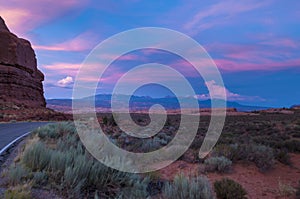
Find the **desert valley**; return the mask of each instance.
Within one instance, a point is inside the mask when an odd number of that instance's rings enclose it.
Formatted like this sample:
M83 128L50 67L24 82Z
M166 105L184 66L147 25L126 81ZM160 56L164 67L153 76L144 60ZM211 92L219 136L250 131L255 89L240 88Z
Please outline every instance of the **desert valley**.
M11 199L54 199L77 198L172 199L267 199L282 198L300 199L300 101L294 101L286 107L275 104L275 100L266 92L265 98L232 92L226 87L221 87L212 82L204 82L210 93L192 96L186 95L154 95L157 87L144 94L136 93L132 95L117 93L118 115L112 109L113 93L108 91L76 99L69 94L76 83L76 75L57 80L61 72L53 73L50 63L42 69L46 72L41 72L38 59L56 59L54 55L46 54L43 50L58 51L67 57L69 52L65 52L63 45L44 47L38 46L35 38L33 43L28 40L21 38L8 27L8 21L0 16L0 164L0 198ZM185 151L174 162L169 159L148 164L144 167L157 168L147 172L129 172L109 166L117 162L121 169L136 163L129 162L127 156L118 158L112 150L100 155L105 156L105 162L100 161L98 157L86 144L84 135L89 135L88 130L99 135L98 126L105 136L104 140L129 154L152 154L162 148L166 148L175 141L179 131L184 133L181 138L184 143L192 126L196 126L196 131ZM199 150L206 142L212 119L221 120L224 112L224 124L220 133L212 143L212 148L203 157L199 156ZM155 135L140 137L127 133L120 123L139 126L149 132L155 131ZM156 132L150 124L161 115L165 115L165 122ZM64 46L71 48L70 52L83 53L77 49L85 45L80 40ZM118 68L104 79L103 87L109 85L110 78L122 77ZM75 103L79 107L89 106L91 99L95 114L76 109ZM67 64L60 70L69 69L71 75L81 67ZM225 81L232 80L230 74L234 69L221 71L225 76ZM124 62L139 56L125 56L118 59ZM241 54L234 49L235 54L228 57L243 59ZM165 110L153 111L152 106L158 104ZM218 98L221 89L227 95L227 102L222 97ZM209 12L196 15L198 19L205 18ZM126 119L117 120L122 114L131 116ZM97 148L100 152L105 145L101 142ZM247 52L251 58L255 56L251 49ZM191 75L189 82L195 81L195 76ZM232 88L242 87L247 84L242 83ZM40 27L48 30L46 26L49 21ZM169 78L168 74L162 74L162 78ZM137 83L140 77L135 78L133 84ZM80 133L80 126L87 131ZM251 72L242 70L236 77L245 72ZM57 89L57 98L52 93ZM181 125L186 116L187 123ZM191 21L185 27L193 26ZM144 55L153 56L147 51ZM192 106L196 99L197 107ZM174 149L182 147L179 143ZM231 15L239 14L243 9ZM298 68L294 74L300 74ZM126 109L129 98L129 110ZM68 20L75 16L68 15ZM186 74L194 73L187 70Z

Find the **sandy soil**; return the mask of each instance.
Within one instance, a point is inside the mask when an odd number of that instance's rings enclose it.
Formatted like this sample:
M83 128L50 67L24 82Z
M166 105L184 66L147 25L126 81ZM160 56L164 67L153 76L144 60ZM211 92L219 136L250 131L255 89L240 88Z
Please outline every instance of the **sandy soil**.
M183 161L177 161L165 168L160 171L161 177L165 179L172 180L177 173L182 172L188 175L192 176L201 173L209 178L212 183L217 180L227 177L236 181L242 185L246 190L250 199L258 199L265 198L263 199L286 198L294 198L294 196L288 197L281 197L279 193L279 182L290 185L296 188L300 179L300 154L291 154L292 167L278 163L276 163L275 168L265 173L261 173L254 164L248 164L242 163L234 164L231 172L227 174L209 173L203 173L203 165L187 163Z

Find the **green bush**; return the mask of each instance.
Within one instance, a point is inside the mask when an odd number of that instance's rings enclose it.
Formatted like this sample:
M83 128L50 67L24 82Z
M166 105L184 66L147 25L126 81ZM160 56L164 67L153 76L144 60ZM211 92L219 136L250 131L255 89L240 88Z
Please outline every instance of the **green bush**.
M240 159L241 159L240 153L239 151L239 147L241 147L237 144L229 144L231 145L219 144L221 145L217 145L214 150L213 153L214 156L223 156L227 158L232 161L236 161Z
M86 177L82 178L76 175L76 170L75 168L67 167L64 174L63 181L63 187L66 188L68 197L75 198L80 197L82 194L82 189L86 181Z
M285 149L277 149L275 152L275 159L282 163L287 165L291 165L292 164L291 161L290 156L287 150Z
M91 168L88 180L88 184L90 184L94 186L98 189L105 188L107 184L111 183L112 184L116 184L120 185L126 182L123 181L125 180L129 180L129 175L128 175L125 173L123 173L105 166L102 164L98 162L94 162L94 163L91 167Z
M210 172L217 171L221 173L226 172L228 172L231 167L232 163L232 161L223 156L219 156L221 157L211 157L205 160L204 162L205 166L205 170Z
M22 182L26 181L29 176L29 172L30 173L27 169L23 168L23 166L19 164L14 165L16 166L11 166L8 173L10 183L13 185L21 184Z
M139 148L137 148L143 152L148 152L156 150L162 147L163 146L164 146L169 142L163 138L162 138L155 136L154 138L150 138L141 140L141 143Z
M246 199L246 195L247 193L243 187L241 185L234 181L230 179L226 178L223 179L215 182L214 185L214 189L216 193L218 199Z
M54 124L46 128L41 128L38 132L41 140L26 146L21 158L21 163L29 169L32 174L33 186L52 186L64 196L72 198L79 198L83 196L91 197L95 195L106 198L116 197L122 193L132 192L130 193L131 198L139 198L146 195L145 188L148 185L146 181L141 179L137 174L132 174L115 170L102 164L93 158L85 149L81 143L78 136L75 132L72 125L68 123L61 124ZM51 143L51 148L47 146L48 140L46 139L57 139L55 147ZM126 164L122 161L111 157L107 161L118 161L122 164ZM18 174L19 177L15 177L16 181L22 181L23 175ZM47 133L43 133L41 129L46 129ZM53 136L52 132L60 136Z
M41 142L39 141L35 143L26 150L25 150L22 161L26 166L34 171L41 171L46 168L49 164L51 159L51 150L50 150Z
M194 199L200 199L198 198L209 199L214 198L213 195L211 186L207 178L198 176L199 177L191 178L186 177L182 174L180 174L175 177L173 182L166 183L163 190L163 194L165 198L170 199L187 199L185 198Z
M32 199L31 192L30 193L30 188L29 188L25 186L18 186L16 187L15 187L11 189L7 189L4 194L4 198L7 199Z
M47 174L44 172L35 172L33 177L33 181L35 186L41 186L47 184L48 178Z
M149 178L144 178L146 179L136 181L132 187L123 188L118 195L114 198L119 199L137 199L148 198L149 194L147 191L147 185L148 185L150 181Z
M169 143L172 139L172 137L163 132L162 132L158 134L157 135L159 139L160 137L160 139L165 141L165 144Z
M38 135L41 139L51 138L52 139L56 139L63 136L63 135L68 134L70 135L75 133L76 131L76 129L73 123L69 122L60 122L62 123L49 124L39 128L33 131L33 133Z
M251 149L251 153L248 156L248 160L254 162L259 169L263 172L268 170L272 168L274 164L274 158L273 149L269 147L261 145L252 145Z
M64 153L59 151L54 151L56 152L52 152L51 155L50 161L48 166L48 170L51 171L55 172L55 171L59 173L60 174L64 173L66 165L67 165L66 163L69 155L68 153Z
M300 152L300 141L298 140L287 140L289 141L285 141L283 146L287 149L288 149L289 152Z
M54 124L49 124L42 127L39 127L39 128L33 131L33 133L38 135L39 137L39 138L43 139L50 138L58 138L59 135L56 128Z
M272 168L275 162L274 163L275 157L274 150L270 147L253 143L249 143L251 144L240 144L222 145L218 145L214 151L213 150L213 155L223 156L234 162L236 161L243 160L254 162L259 169L263 172L268 170ZM283 157L281 158L285 158L287 157Z

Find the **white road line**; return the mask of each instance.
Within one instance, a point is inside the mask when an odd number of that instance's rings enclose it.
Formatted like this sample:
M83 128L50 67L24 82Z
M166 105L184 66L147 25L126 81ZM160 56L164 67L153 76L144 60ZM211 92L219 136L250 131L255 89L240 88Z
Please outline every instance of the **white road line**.
M24 137L31 133L32 132L28 132L18 137L8 144L3 148L0 150L0 155L5 151L12 145L19 140Z

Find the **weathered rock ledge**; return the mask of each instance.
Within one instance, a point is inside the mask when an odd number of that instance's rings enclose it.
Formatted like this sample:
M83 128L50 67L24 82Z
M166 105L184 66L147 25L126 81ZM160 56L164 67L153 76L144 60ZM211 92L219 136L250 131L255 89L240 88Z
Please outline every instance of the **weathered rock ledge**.
M65 115L46 108L46 102L44 97L43 84L44 76L42 72L37 69L37 61L35 53L29 41L18 37L9 31L3 19L0 16L0 121L19 120L25 120L29 119L34 120L41 120L56 119L52 117L56 117L63 119Z

